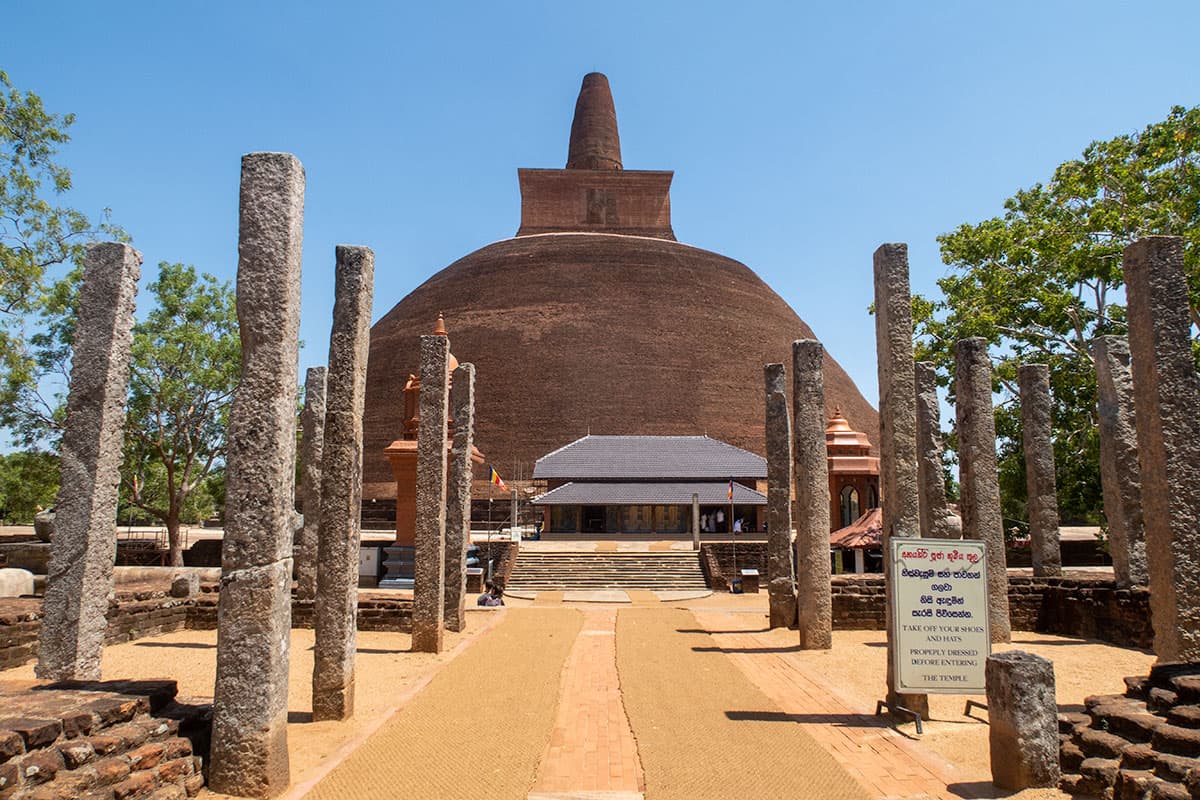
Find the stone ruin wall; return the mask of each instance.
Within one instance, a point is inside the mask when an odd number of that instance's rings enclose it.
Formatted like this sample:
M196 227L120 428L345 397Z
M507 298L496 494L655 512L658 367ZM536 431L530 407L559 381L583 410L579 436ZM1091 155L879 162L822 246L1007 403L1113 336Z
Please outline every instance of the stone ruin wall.
M1009 576L1008 595L1012 627L1017 630L1103 640L1119 646L1148 649L1154 644L1150 624L1149 592L1145 587L1119 588L1113 580L1075 572L1064 577ZM885 630L885 586L882 574L870 574L841 574L832 576L833 626L839 630ZM715 591L728 591L728 578L733 572L734 546L730 543L702 543L700 556L702 569L710 587ZM737 568L758 568L761 578L766 574L766 546L761 541L736 544Z
M177 702L175 681L112 681L104 682L72 682L0 692L0 708L20 709L21 717L0 717L0 797L76 798L85 797L131 798L135 797L176 798L196 796L204 786L202 771L209 747L210 705Z

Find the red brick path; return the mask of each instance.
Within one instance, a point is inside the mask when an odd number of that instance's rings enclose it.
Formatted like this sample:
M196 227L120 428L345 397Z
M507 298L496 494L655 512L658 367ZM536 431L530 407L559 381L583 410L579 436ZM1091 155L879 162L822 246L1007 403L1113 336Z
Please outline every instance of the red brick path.
M573 792L627 793L632 797L645 790L635 741L622 704L615 657L616 607L586 609L584 624L564 667L558 711L554 729L541 761L536 782L530 793L530 800Z

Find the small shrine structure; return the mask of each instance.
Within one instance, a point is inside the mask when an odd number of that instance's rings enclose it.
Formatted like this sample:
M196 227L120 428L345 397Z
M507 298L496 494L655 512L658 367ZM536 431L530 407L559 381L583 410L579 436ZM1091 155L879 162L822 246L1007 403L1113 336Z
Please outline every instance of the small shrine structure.
M396 483L396 538L393 545L384 548L386 576L379 583L381 588L412 589L414 581L416 514L416 472L419 429L419 410L420 380L417 375L410 373L403 389L403 410L401 438L394 441L384 449ZM443 315L439 313L433 335L448 336ZM452 374L460 364L452 353L448 357L448 381L452 381ZM451 416L448 420L446 447L450 450L454 431L454 421ZM486 458L476 447L472 447L472 464L483 464Z

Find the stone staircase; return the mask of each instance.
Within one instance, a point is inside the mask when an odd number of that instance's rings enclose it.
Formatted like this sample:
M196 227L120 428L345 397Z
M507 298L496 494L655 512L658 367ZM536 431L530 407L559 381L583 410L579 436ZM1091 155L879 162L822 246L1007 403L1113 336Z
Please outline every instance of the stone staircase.
M707 588L697 552L539 552L522 549L519 553L506 589L519 591L556 590L643 589L650 590L703 590Z
M1120 800L1191 800L1200 797L1200 664L1165 664L1154 666L1149 677L1125 678L1126 694L1090 696L1085 701L1086 713L1060 713L1060 759L1063 775L1060 788L1072 794Z

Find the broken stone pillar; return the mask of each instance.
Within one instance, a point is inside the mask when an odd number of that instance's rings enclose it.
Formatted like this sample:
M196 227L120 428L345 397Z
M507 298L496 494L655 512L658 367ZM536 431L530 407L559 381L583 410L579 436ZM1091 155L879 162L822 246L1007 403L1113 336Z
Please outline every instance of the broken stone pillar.
M316 598L318 536L321 502L321 480L326 401L326 367L311 367L306 371L305 404L301 414L301 495L304 513L297 568L297 595L300 600L312 601Z
M292 527L295 476L297 372L304 182L304 168L292 154L254 153L242 157L237 304L242 350L241 380L234 394L227 431L226 516L223 544L209 782L212 791L246 797L272 797L290 784L286 726L291 617Z
M992 393L992 370L985 338L974 337L956 342L955 384L960 482L960 505L964 539L983 540L987 546L987 571L990 638L994 642L1008 642L1011 638L1007 588L1008 584L996 454L996 440Z
M1136 402L1136 416L1145 537L1155 652L1160 661L1200 661L1200 413L1200 384L1193 359L1189 289L1184 270L1182 238L1156 236L1139 239L1124 250L1124 270L1128 307L1129 337Z
M108 598L112 591L118 493L134 309L142 255L127 245L109 242L88 246L78 304L66 420L61 443L61 475L40 634L36 676L48 680L99 680Z
M1033 654L1015 650L991 655L986 659L985 674L989 727L990 762L994 786L1015 791L1038 787L1056 787L1060 778L1058 714L1052 661Z
M831 593L829 476L823 379L823 347L817 340L793 341L793 384L794 460L797 506L796 532L797 574L797 618L801 649L829 649L832 645L832 600Z
M419 420L416 493L415 576L412 620L412 651L440 653L443 648L445 558L446 492L448 385L447 376L449 339L441 335L425 335L421 337Z
M447 505L445 531L445 584L444 617L446 629L457 632L466 629L466 556L470 538L472 466L472 455L474 432L474 406L475 366L467 362L454 369L449 397L454 428L447 485Z
M1147 574L1134 396L1128 341L1123 336L1098 336L1091 342L1097 377L1100 459L1104 510L1108 525L1109 548L1117 584L1122 587L1147 584Z
M200 591L200 581L199 574L194 570L189 570L176 573L172 580L170 591L170 596L178 598L193 598L199 595Z
M368 247L340 245L336 247L335 295L328 361L318 552L312 709L314 721L341 720L354 715L357 591L360 554L361 477L362 473L362 423L373 294L374 254Z
M961 528L956 517L951 514L947 501L942 463L943 444L939 418L940 414L935 365L930 362L917 362L915 366L917 429L917 446L919 465L919 500L921 537L954 539L961 538Z
M786 392L786 378L784 364L771 363L764 366L766 398L765 429L767 464L767 524L769 624L771 628L790 627L796 623L796 585L792 562L791 521L792 458L791 423Z
M874 253L874 285L879 392L882 535L885 583L890 584L891 558L890 537L920 537L920 523L916 429L916 409L915 372L912 347L913 330L907 247L904 243L882 244ZM900 694L895 691L894 644L891 633L896 619L891 587L886 588L887 658L887 701L891 707L900 706L927 717L929 708L927 694Z
M1043 364L1026 364L1019 367L1018 372L1022 425L1022 439L1026 468L1027 501L1033 574L1037 576L1061 576L1062 569L1053 442L1051 438L1051 422L1052 402L1048 366Z

